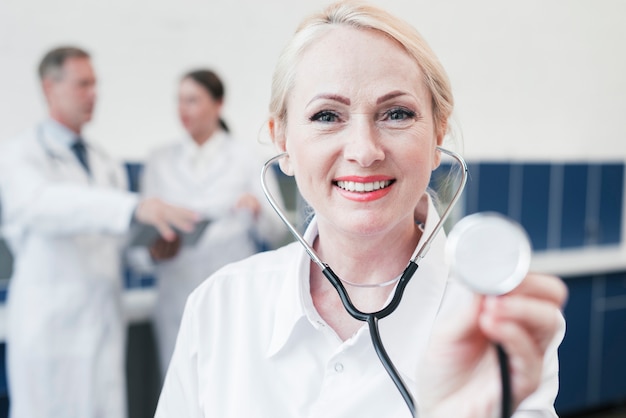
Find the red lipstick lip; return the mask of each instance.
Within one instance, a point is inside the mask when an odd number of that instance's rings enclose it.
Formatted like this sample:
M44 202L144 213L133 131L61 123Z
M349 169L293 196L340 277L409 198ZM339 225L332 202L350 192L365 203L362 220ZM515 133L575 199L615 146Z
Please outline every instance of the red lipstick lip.
M346 199L357 202L371 202L382 198L390 192L395 184L395 180L393 177L385 176L369 176L365 177L357 176L344 176L333 180L333 184L340 194ZM364 183L379 181L390 181L390 183L387 187L380 189L367 192L353 192L340 188L337 183L339 181L348 181Z
M388 187L369 192L352 192L342 189L337 186L336 187L340 194L345 198L352 201L359 202L369 202L377 200L382 198L388 194L392 189L395 183L391 183Z

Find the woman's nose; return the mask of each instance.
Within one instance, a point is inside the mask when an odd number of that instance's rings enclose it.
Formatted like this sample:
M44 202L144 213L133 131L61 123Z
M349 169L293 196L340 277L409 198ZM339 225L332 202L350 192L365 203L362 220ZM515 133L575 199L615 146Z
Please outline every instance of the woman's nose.
M381 161L385 158L385 154L380 142L380 135L373 121L366 120L366 117L352 119L352 125L348 132L348 138L344 150L344 157L346 160L358 163L361 167L368 167L379 161Z

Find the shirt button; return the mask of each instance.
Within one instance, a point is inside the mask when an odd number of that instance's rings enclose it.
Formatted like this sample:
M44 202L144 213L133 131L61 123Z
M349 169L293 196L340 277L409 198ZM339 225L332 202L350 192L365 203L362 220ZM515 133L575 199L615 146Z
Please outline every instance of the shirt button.
M339 373L343 372L344 368L343 364L338 362L337 364L336 362L334 368L337 373Z

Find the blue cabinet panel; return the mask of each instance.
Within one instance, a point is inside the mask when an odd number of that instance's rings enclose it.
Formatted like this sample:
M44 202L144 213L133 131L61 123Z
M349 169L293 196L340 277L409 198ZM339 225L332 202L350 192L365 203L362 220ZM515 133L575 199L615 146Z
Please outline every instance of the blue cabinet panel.
M145 288L154 287L156 280L154 276L150 274L138 272L132 268L128 266L124 268L123 274L124 282L124 288L129 289Z
M9 399L5 357L6 359L6 344L2 343L4 344L0 344L0 417L4 418L8 416L9 404Z
M622 208L623 196L624 164L603 164L601 168L601 183L599 209L599 244L615 244L620 243L622 226Z
M579 247L583 246L586 240L586 230L585 226L586 218L587 189L588 179L588 164L568 164L563 167L563 179L562 206L560 222L561 222L560 229L561 233L560 240L560 246L564 248Z
M478 187L477 212L489 211L493 211L508 215L509 211L510 175L510 164L500 163L483 163L479 165L478 173L479 183Z
M626 400L626 304L624 304L624 308L607 311L604 318L604 330L600 387L600 402L610 404Z
M565 337L559 349L560 365L560 387L555 406L559 414L576 411L587 407L588 391L588 368L590 352L589 348L591 307L591 277L581 277L565 280L569 290L569 298L564 310L564 315L567 323Z
M619 299L626 299L626 272L619 272L606 275L605 291L605 295L607 299L607 305L606 309L617 309L617 304ZM623 301L626 303L626 300Z
M476 163L468 163L468 176L466 185L463 193L464 211L465 214L469 214L478 212L478 199L480 168L480 164Z
M8 396L7 372L6 367L6 360L5 362L6 354L6 344L2 343L4 344L0 344L0 398Z
M550 183L551 166L548 164L525 164L522 168L521 212L521 223L528 233L532 241L533 249L538 250L545 250L547 246L548 223L550 199Z
M601 365L600 386L598 391L600 402L613 403L626 400L626 272L620 272L606 275L604 284L605 292L600 308L604 311L602 347L601 354Z

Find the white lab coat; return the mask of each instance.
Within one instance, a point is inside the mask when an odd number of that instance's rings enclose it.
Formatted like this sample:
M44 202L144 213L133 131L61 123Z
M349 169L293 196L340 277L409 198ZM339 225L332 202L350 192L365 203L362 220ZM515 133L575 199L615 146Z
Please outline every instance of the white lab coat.
M274 247L285 237L286 229L263 195L260 180L262 161L255 156L247 145L230 137L224 132L218 132L202 147L198 147L190 137L155 150L147 160L142 178L142 195L161 198L169 202L193 209L212 221L195 246L182 246L176 258L156 264L154 272L157 280L157 300L154 313L154 320L162 372L165 372L173 351L186 300L191 291L218 269L228 263L242 259L257 252L259 240ZM235 210L235 204L243 193L252 193L263 207L256 222L247 210ZM268 173L268 184L278 202L282 201L274 173ZM211 145L210 155L202 148ZM200 167L194 170L194 165Z
M11 402L11 418L74 417L78 418L103 417L119 418L126 416L125 381L124 367L125 331L121 308L121 236L127 229L137 202L137 196L125 191L126 181L121 167L93 147L88 145L88 155L92 176L88 176L70 149L68 143L69 133L50 119L20 136L0 145L0 186L3 202L3 229L16 259L8 293L7 312L8 371Z
M321 317L314 306L309 285L310 268L317 268L299 243L293 243L276 251L263 253L223 268L194 291L188 301L178 341L157 407L155 418L179 418L264 417L281 418L410 417L409 410L375 353L367 324L343 342ZM396 311L379 322L381 338L388 354L410 391L416 396L416 377L420 359L440 318L447 320L466 311L464 307L473 301L473 293L449 277L449 267L445 260L445 236L442 231L435 239L408 286ZM546 353L542 382L539 388L519 406L514 418L556 418L553 404L558 391L558 368L557 347L563 337L564 326ZM425 222L425 231L415 249L421 248L439 220L431 202ZM317 224L314 218L303 238L312 245L317 236Z

